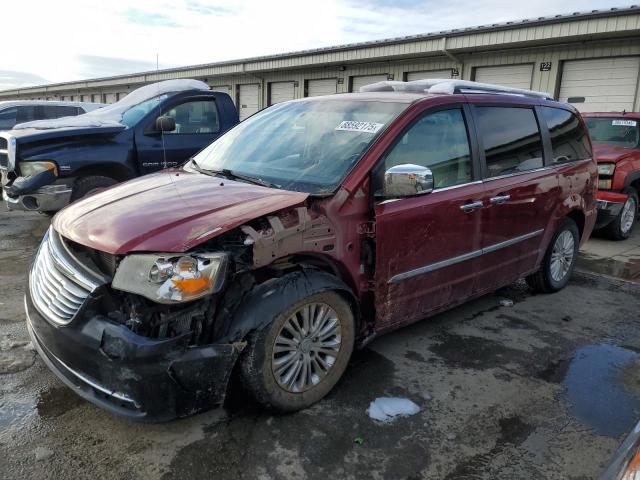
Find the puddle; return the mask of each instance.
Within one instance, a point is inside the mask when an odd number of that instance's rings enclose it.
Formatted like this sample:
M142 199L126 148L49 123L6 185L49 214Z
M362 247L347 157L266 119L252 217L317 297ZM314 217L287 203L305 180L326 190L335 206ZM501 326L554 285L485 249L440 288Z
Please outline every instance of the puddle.
M640 259L632 258L625 262L620 261L609 258L595 258L582 254L578 258L577 267L595 273L602 274L634 282L640 283Z
M640 356L634 351L611 345L590 345L578 349L568 367L563 382L567 399L571 405L570 410L571 414L601 435L617 438L631 430L640 416L640 392L627 384L625 373L629 366L640 360Z
M36 405L39 415L43 418L55 418L87 402L68 387L62 387L60 388L53 388L42 393L40 395Z
M16 398L9 394L5 394L0 399L0 444L9 441L12 434L20 432L24 426L35 413L34 404L33 399Z

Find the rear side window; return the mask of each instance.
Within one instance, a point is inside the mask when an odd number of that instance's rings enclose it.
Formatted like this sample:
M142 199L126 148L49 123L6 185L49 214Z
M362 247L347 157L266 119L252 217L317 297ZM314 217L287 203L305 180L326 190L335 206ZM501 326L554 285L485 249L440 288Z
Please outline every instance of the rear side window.
M394 166L404 164L413 164L428 167L433 171L434 188L441 188L470 182L472 177L470 150L466 126L462 111L458 109L451 109L427 114L416 122L399 140L389 153L385 156L384 167L385 171Z
M0 130L10 130L16 124L17 108L15 107L11 107L0 111Z
M37 108L42 110L37 111L38 118L45 119L54 119L67 116L73 116L77 115L78 108L73 106L42 106Z
M581 127L578 118L569 111L561 109L549 107L541 107L542 114L548 128L551 140L554 163L587 159L591 158L591 152L587 134Z
M543 149L541 136L533 109L527 108L503 107L477 107L475 110L480 134L484 147L488 177L494 177L521 172L543 167Z

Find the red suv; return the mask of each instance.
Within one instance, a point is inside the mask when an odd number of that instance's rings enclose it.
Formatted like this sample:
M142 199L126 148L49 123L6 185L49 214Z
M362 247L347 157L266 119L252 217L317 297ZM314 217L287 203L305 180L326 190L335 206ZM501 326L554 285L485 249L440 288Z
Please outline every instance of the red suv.
M588 113L584 114L586 124L589 130L594 147L594 155L597 159L599 172L598 217L596 228L602 228L612 239L623 240L630 236L638 213L640 188L640 113L610 113Z
M354 346L362 346L380 334L404 326L525 277L536 291L553 292L565 287L572 273L579 245L589 237L595 222L597 171L586 129L576 109L537 93L455 81L420 81L376 84L367 92L303 99L275 105L242 122L191 159L183 168L168 170L124 183L70 205L56 216L34 260L25 301L30 334L44 361L62 380L92 402L134 419L159 420L191 414L222 402L232 370L250 394L258 403L281 412L306 408L327 394L345 371Z

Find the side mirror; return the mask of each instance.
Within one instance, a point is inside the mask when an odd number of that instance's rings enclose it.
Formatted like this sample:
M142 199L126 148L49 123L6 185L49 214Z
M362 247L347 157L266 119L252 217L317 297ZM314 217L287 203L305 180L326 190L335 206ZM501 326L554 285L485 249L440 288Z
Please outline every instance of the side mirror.
M430 193L434 188L433 175L431 169L422 166L411 164L402 164L391 167L385 172L384 179L384 197L406 197L420 195Z
M156 119L155 126L156 130L162 132L173 132L176 128L176 123L174 117L165 116L161 116Z

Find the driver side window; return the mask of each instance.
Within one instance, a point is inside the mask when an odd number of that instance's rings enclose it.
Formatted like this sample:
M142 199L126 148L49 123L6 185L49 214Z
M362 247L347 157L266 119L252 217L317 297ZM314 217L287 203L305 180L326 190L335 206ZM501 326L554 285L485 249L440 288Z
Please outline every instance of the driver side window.
M186 102L172 108L165 113L165 116L171 117L175 120L176 126L175 130L170 132L165 132L165 134L206 134L217 133L220 129L218 113L214 100L199 100L197 101Z
M404 164L412 164L430 168L433 173L434 187L437 189L467 183L472 180L472 164L468 136L464 117L461 109L450 109L426 114L404 133L385 157L382 174L393 166Z

